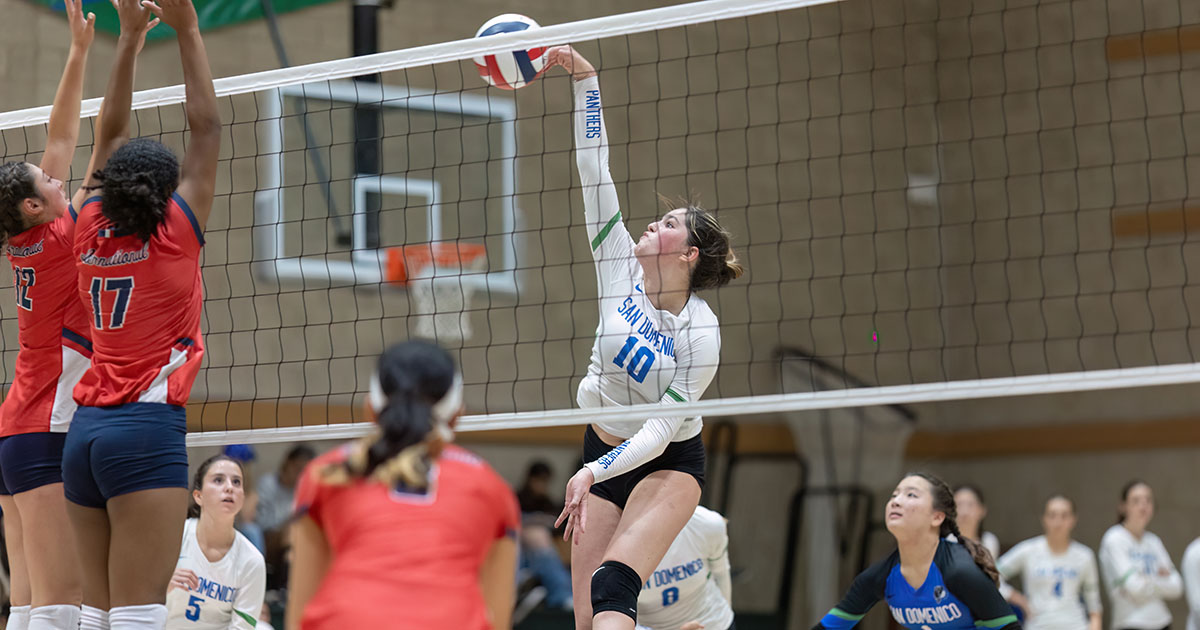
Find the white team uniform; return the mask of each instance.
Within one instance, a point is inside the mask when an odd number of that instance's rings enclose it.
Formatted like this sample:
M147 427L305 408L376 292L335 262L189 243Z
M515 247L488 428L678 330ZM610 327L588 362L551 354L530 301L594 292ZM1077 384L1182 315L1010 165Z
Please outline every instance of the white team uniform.
M1152 533L1146 531L1139 541L1121 524L1111 526L1102 538L1099 556L1104 581L1111 599L1112 609L1112 629L1117 630L1128 629L1155 630L1169 626L1172 616L1163 600L1180 598L1183 588L1182 581L1160 539ZM1159 576L1160 567L1169 571L1166 576Z
M1080 543L1072 541L1064 554L1054 554L1043 535L1021 542L998 559L997 568L1003 577L1009 580L1021 575L1023 588L1032 609L1032 614L1023 624L1027 630L1087 630L1089 626L1089 614L1102 611L1096 558L1092 550Z
M1185 551L1181 563L1181 572L1185 584L1187 599L1189 607L1189 615L1185 630L1200 630L1200 537L1189 545Z
M730 569L728 553L728 539L725 519L718 513L703 507L698 507L691 518L672 544L663 559L643 587L638 599L638 627L647 630L673 630L690 621L699 621L706 630L727 630L734 620L731 604Z
M191 569L201 580L197 590L170 589L167 595L168 619L165 630L247 630L255 628L265 595L265 563L262 555L240 532L236 532L233 546L220 561L211 562L206 558L196 538L197 519L191 518L186 521L177 568Z
M668 404L698 400L714 377L719 360L720 336L718 319L704 300L693 293L679 315L655 308L643 291L643 271L634 254L634 242L622 221L616 190L609 171L607 138L597 77L575 82L575 137L577 165L581 180L587 228L598 277L600 320L588 370L578 389L577 402L582 409L659 402ZM669 442L684 441L701 433L701 417L667 416L650 418L640 426L628 423L597 423L600 429L628 440L597 461L587 464L597 482L623 474L661 454Z

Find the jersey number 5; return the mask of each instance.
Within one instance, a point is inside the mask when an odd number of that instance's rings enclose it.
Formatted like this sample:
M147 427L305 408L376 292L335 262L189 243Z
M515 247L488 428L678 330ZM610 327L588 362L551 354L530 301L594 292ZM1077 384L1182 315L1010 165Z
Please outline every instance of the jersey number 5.
M185 616L189 621L198 621L200 616L200 605L204 600L200 597L192 595L189 599Z
M116 293L111 315L107 329L121 329L125 322L127 309L131 300L131 294L134 287L134 277L120 277L118 278L93 278L90 287L90 292L94 317L94 324L96 331L105 329L101 309L102 299L102 282L104 291L108 291Z
M17 305L21 308L32 312L32 300L28 295L29 290L35 283L35 272L33 268L28 268L14 267L15 281L15 286L17 294Z
M639 346L626 366L626 360L637 343L637 337L629 336L624 345L612 362L620 367L624 367L629 374L636 382L643 383L655 359L653 351L647 346Z

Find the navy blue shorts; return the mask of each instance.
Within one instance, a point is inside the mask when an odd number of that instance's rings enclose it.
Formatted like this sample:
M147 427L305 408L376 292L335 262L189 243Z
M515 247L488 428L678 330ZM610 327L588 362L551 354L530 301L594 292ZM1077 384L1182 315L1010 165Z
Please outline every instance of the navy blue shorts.
M63 455L64 494L68 500L83 507L102 508L110 498L142 490L177 487L188 488L188 467L186 447L186 413L184 407L160 403L131 403L112 407L79 407L68 432Z
M637 484L656 471L669 470L687 473L694 477L702 490L705 485L705 451L701 436L698 435L683 441L669 443L664 453L646 463L618 476L593 484L590 488L590 493L607 500L624 510L628 499ZM614 448L603 441L589 424L585 430L583 463L594 461L605 455Z
M10 495L22 493L48 485L62 482L62 463L66 433L39 432L12 435L0 438L0 495Z

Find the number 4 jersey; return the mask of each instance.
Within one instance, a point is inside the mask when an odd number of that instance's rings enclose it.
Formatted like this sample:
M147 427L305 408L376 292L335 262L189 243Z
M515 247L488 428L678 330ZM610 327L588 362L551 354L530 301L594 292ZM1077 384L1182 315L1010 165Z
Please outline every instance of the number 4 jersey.
M578 389L577 402L583 409L660 402L667 405L698 400L714 377L719 360L720 344L719 322L706 302L693 293L679 315L655 307L644 292L643 270L634 254L634 241L623 224L615 187L609 171L607 143L597 78L575 82L575 139L577 164L581 180L589 243L597 270L600 313L599 324L588 370ZM639 428L636 423L596 423L607 433L629 439L596 462L588 463L597 482L622 474L654 458L668 442L684 441L701 433L701 418L672 417L665 408L663 417L650 418Z
M200 318L203 299L199 257L204 241L199 225L185 201L176 192L167 203L164 219L151 239L144 243L138 236L117 231L101 213L101 199L91 198L79 211L74 242L75 261L78 271L78 297L88 306L94 352L92 365L75 389L75 401L81 406L104 407L136 402L150 402L184 405L199 369L203 350L200 332Z
M92 351L87 311L75 295L76 271L73 263L72 242L75 225L73 212L52 222L36 226L10 238L5 249L14 273L20 350L17 357L13 382L3 404L0 437L31 432L66 432L76 409L71 392L88 367Z

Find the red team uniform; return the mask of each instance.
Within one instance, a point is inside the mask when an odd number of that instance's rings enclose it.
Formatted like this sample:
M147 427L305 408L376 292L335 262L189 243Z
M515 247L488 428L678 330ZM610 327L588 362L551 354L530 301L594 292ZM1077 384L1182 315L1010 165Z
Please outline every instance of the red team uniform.
M89 364L92 353L87 311L75 297L76 274L73 259L73 239L75 222L73 212L52 222L36 226L9 238L6 250L14 275L18 316L20 350L16 361L15 378L4 401L0 437L26 433L43 432L65 433L75 412L72 391Z
M67 499L87 507L103 507L108 499L139 490L168 487L187 487L186 414L184 409L203 356L200 322L203 299L199 257L204 241L199 225L183 197L173 194L165 209L165 217L149 241L117 231L101 212L102 198L92 198L79 210L74 243L75 263L79 273L76 297L86 305L92 331L93 363L74 390L79 407L65 446L63 472Z
M88 366L92 352L87 311L74 295L76 274L73 262L74 210L70 214L11 236L5 248L14 274L20 349L16 360L14 380L0 409L0 495L17 494L62 481L61 464L65 435L77 408L71 393Z
M363 628L486 630L491 627L479 583L480 569L493 542L505 536L515 536L519 526L519 508L512 490L482 459L458 447L448 445L431 468L429 489L414 494L376 482L356 480L347 485L322 484L316 473L330 464L346 460L350 446L343 447L315 459L301 476L296 493L296 513L310 516L323 532L330 545L332 562L319 588L305 608L301 624L304 630Z

